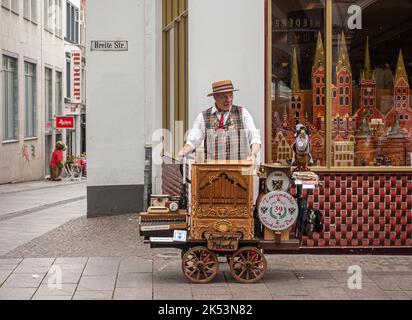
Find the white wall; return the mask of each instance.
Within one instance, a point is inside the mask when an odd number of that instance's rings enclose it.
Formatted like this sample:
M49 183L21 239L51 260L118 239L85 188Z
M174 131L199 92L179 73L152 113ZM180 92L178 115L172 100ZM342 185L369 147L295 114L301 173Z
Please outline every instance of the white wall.
M88 186L101 186L140 185L144 184L144 148L146 140L145 125L146 114L145 107L145 0L129 0L105 1L103 6L101 0L88 0L87 5L87 38L86 42L88 70L87 81L87 122ZM108 52L90 51L90 44L92 40L129 40L129 50L125 52Z
M190 112L190 124L193 122L198 113L213 105L213 98L208 98L207 94L211 92L211 83L216 80L231 79L240 92L235 93L234 103L246 107L251 113L254 118L256 126L261 130L262 140L264 140L264 117L265 85L264 66L265 48L264 27L265 15L264 0L189 0L189 90Z

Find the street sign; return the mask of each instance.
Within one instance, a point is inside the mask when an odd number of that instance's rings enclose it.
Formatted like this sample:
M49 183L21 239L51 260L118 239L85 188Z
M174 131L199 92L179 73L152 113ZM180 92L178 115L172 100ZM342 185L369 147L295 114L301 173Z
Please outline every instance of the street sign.
M74 129L74 117L69 117L57 116L56 119L56 129Z

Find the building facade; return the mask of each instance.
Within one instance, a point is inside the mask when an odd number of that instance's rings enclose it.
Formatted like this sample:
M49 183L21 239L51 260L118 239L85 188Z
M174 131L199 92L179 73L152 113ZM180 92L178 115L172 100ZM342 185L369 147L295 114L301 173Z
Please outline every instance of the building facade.
M67 56L71 56L74 47L81 57L85 57L83 42L85 37L83 8L86 1L75 1L74 5L70 1L58 0L5 0L1 2L0 12L1 18L0 39L1 58L2 62L0 82L1 120L0 169L0 183L10 183L43 179L49 172L49 161L56 142L61 140L67 143L68 147L66 154L78 155L86 150L84 138L85 130L82 126L82 118L85 123L85 106L84 93L75 104L70 104L72 95L71 91L75 80L73 76L73 65L67 62ZM57 129L56 116L75 116L75 125L73 130ZM82 70L79 85L83 94L85 83L85 58L80 61Z
M62 1L47 1L33 0L29 1L11 0L3 0L0 6L0 45L1 53L0 102L1 110L0 117L1 123L0 162L0 183L18 182L42 179L48 172L48 163L54 144L58 138L53 128L53 118L56 109L61 108L63 103L62 91L65 66L62 15Z
M412 5L407 0L394 3L380 0L351 2L340 0L313 1L251 0L155 0L122 0L102 6L98 0L89 0L87 38L88 75L87 79L89 168L88 215L139 212L143 207L145 146L151 145L153 165L152 179L153 193L178 194L181 179L175 159L178 151L184 144L185 133L199 113L214 104L208 96L212 81L231 78L240 92L235 94L235 104L247 107L261 131L263 146L260 157L261 162L289 164L296 122L302 122L310 129L315 165L312 169L319 173L324 186L308 194L309 204L324 213L325 231L320 235L303 241L306 247L412 246L412 144L410 91L412 72L412 48L408 39ZM390 16L405 20L405 27L401 29L383 16ZM116 41L127 43L127 50L108 46ZM355 5L355 13L349 13L349 5ZM92 47L98 41L101 47Z

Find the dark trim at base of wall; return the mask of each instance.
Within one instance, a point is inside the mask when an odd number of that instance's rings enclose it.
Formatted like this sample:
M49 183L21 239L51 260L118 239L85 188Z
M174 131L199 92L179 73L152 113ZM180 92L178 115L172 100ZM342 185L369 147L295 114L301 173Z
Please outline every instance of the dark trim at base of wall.
M288 255L292 254L315 255L399 255L412 256L412 247L408 246L402 247L389 246L389 247L372 247L333 247L335 248L327 247L301 247L296 250L264 250L264 254L284 254Z
M94 217L136 213L140 213L143 209L143 199L144 185L129 185L125 186L87 186L87 217Z

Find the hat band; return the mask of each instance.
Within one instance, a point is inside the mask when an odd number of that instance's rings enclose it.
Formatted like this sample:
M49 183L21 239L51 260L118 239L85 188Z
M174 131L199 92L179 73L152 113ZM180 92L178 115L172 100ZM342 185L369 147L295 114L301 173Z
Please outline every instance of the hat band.
M213 86L213 91L216 92L223 91L232 90L234 89L233 85L224 84L226 85L222 85L214 87Z

